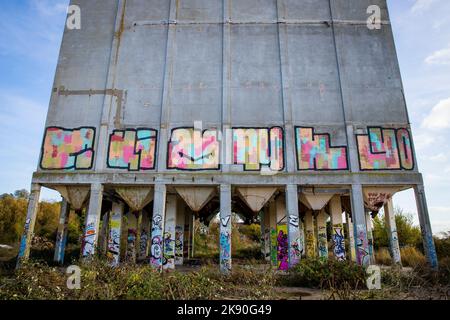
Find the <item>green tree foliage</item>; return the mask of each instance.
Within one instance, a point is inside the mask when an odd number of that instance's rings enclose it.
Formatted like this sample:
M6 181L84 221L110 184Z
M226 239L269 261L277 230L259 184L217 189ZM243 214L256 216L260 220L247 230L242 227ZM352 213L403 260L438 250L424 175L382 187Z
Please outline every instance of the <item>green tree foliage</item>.
M399 242L401 247L408 246L416 247L420 248L422 244L421 233L420 228L414 224L412 214L404 213L402 209L396 207L395 212L395 219L396 223ZM373 221L374 227L373 232L374 240L374 244L376 248L385 247L389 247L389 241L387 228L385 222L384 216L379 214Z
M439 259L450 258L450 231L446 232L443 232L440 236L435 238L435 245L437 254Z
M22 233L25 219L26 215L27 205L27 199L21 198L16 198L12 195L6 195L8 194L0 196L0 243L12 244L18 242Z

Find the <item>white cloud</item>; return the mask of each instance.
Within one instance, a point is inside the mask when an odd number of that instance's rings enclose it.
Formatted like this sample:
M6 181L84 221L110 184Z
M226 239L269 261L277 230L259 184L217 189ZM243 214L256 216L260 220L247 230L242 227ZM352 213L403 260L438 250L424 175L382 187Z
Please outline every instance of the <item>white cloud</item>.
M429 65L450 65L450 45L449 47L444 49L438 50L434 52L425 59L425 63Z
M429 159L434 162L441 163L449 162L448 161L448 157L447 155L443 153L440 153L430 157Z
M450 98L442 100L435 106L433 108L431 112L422 122L422 127L429 129L443 129L450 128Z
M411 10L412 13L417 13L415 14L421 13L427 10L431 7L432 4L436 2L436 0L416 0L416 1L412 7Z

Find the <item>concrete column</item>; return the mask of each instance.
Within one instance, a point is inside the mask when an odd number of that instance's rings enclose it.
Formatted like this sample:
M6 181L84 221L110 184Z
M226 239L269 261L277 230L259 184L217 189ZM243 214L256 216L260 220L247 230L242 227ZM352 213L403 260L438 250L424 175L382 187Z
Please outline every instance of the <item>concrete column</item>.
M270 259L272 266L276 266L278 265L277 258L277 252L278 248L277 241L277 218L276 205L275 201L274 201L270 203L269 208L269 212L270 218L269 216L270 247L271 245L270 252Z
M28 204L27 214L23 233L20 244L17 262L17 267L20 267L21 263L28 260L29 258L31 244L34 234L34 230L36 218L37 217L39 201L41 186L37 184L32 184Z
M102 225L99 237L99 251L102 255L106 255L107 249L107 243L109 231L109 212L106 212L103 216L102 221Z
M109 226L108 250L107 255L108 258L111 262L111 266L115 267L119 265L120 259L120 250L122 227L122 223L124 208L124 204L120 202L112 202L112 209L110 217Z
M138 233L139 221L138 223L139 216L139 212L130 212L126 214L127 220L127 245L126 250L125 261L132 264L136 263L138 238Z
M151 259L150 261L153 268L161 271L163 263L163 236L165 216L166 206L166 185L160 183L155 185L154 205L153 209L152 226L151 254Z
M342 213L342 208L341 199L340 195L336 195L331 199L329 204L331 217L332 227L332 239L333 255L336 260L341 261L347 260L346 259L345 240L343 224Z
M91 187L88 209L86 216L85 230L83 238L82 253L83 258L92 257L95 253L95 248L97 244L101 212L102 203L103 195L103 185L99 184L92 184Z
M266 214L264 208L263 209L259 214L260 226L260 248L262 257L265 257L265 239L264 235L265 227L265 222L264 218Z
M68 225L70 213L70 205L64 198L61 203L59 223L58 227L56 240L55 247L54 261L62 265L64 261L65 249L67 241L68 231Z
M351 202L353 218L354 226L355 243L356 247L357 263L363 266L368 266L371 262L367 232L365 212L362 185L358 184L353 184L351 192Z
M433 269L438 269L438 260L432 233L431 225L429 217L428 208L425 194L424 185L416 185L414 188L418 214L422 235L424 250L428 262Z
M184 255L184 232L185 210L185 206L183 200L178 200L177 203L176 221L175 234L175 265L183 265Z
M164 239L163 255L164 257L163 262L163 266L164 270L175 269L175 235L177 207L177 199L176 195L167 195L166 214L165 218Z
M390 247L390 252L393 263L396 264L401 265L401 258L399 242L398 237L394 211L393 202L392 198L387 201L387 202L384 206L385 221L387 229L389 239Z
M354 229L353 223L351 220L350 215L347 211L346 213L347 231L349 242L349 253L350 257L353 262L357 262L357 257L356 253Z
M286 190L286 203L288 222L288 234L289 256L289 268L293 267L300 262L302 256L303 250L303 243L301 237L301 235L303 228L301 221L299 217L298 201L298 189L297 185L287 185Z
M373 227L371 213L370 211L366 211L366 219L367 235L369 247L369 254L371 259L371 263L374 263L375 261L374 247L373 240Z
M141 221L139 229L139 236L140 234L139 243L139 260L146 260L148 256L149 247L150 229L150 218L148 212L142 209L141 214Z
M264 242L264 259L268 262L272 261L271 260L271 247L270 226L270 206L266 206L264 209L264 228L263 232Z
M316 256L316 241L314 223L314 218L312 210L308 210L305 215L306 240L306 257L309 258L315 258Z
M192 258L191 257L191 239L190 235L191 235L192 215L192 211L188 209L186 209L185 219L184 228L184 257L188 259Z
M328 259L328 251L327 230L327 224L326 224L328 216L324 209L323 209L317 213L317 219L316 217L317 227L317 237L318 251L319 257L324 259Z
M232 264L231 249L232 220L231 201L231 185L221 185L220 188L220 271L225 274L230 272Z
M277 227L277 264L279 270L288 270L289 266L289 256L288 233L286 205L286 198L283 196L278 196L275 201L276 205Z
M191 258L193 259L195 256L195 230L196 220L196 216L194 212L192 212L191 222L190 229L191 227L190 238L190 250Z

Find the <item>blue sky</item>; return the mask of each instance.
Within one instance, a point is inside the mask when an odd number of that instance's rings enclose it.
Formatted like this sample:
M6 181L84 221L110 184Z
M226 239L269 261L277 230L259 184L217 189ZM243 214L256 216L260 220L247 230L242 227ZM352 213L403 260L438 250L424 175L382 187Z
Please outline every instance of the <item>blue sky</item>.
M0 159L0 193L11 192L17 189L29 188L32 172L36 169L51 89L65 20L67 0L0 0L0 147L2 151ZM450 229L450 18L450 0L388 0L391 18L413 132L419 168L424 175L432 226L435 233ZM394 196L395 205L409 212L416 214L414 195L410 190ZM42 199L60 199L56 193L49 191L44 191Z

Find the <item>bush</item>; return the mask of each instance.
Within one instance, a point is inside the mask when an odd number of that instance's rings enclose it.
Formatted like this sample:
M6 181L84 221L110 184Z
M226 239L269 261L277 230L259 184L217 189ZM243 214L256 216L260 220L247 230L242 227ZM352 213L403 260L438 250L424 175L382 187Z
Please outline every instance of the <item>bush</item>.
M392 264L392 259L390 254L389 249L385 248L381 248L375 252L375 256L376 264L388 266Z
M402 264L405 267L413 267L413 268L422 266L426 264L427 262L426 258L423 253L414 247L405 247L400 249Z

